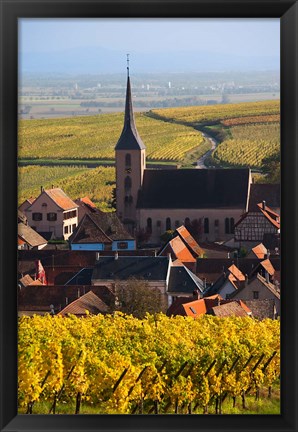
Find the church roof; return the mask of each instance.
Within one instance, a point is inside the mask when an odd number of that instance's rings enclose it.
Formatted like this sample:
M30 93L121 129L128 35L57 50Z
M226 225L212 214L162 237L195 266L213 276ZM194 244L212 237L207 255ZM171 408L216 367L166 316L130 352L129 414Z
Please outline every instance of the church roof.
M226 208L234 208L245 209L247 203L249 179L249 169L188 169L166 170L151 170L148 169L144 171L143 185L138 198L137 208L181 209Z
M251 184L250 191L248 211L253 212L259 211L257 205L263 201L265 201L267 206L274 208L280 208L280 184L260 184L254 183L256 184Z
M122 132L117 144L114 150L128 150L145 149L145 146L140 137L137 130L135 123L133 111L131 92L130 78L128 75L127 82L126 98L125 109L125 113L124 124Z

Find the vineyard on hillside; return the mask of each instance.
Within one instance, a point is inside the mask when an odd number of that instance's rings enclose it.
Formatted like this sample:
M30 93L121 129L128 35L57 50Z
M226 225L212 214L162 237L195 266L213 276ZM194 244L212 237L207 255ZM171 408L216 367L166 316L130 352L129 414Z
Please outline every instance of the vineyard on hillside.
M42 166L28 166L19 168L18 203L21 204L26 199L30 197L37 197L40 192L40 186L43 186L45 189L53 187L61 187L70 198L75 199L80 197L87 196L102 210L107 210L111 209L112 192L115 185L115 169L111 167L102 167L91 169L84 167L60 167L56 166L52 167Z
M184 107L180 108L174 108L155 110L151 111L152 116L161 119L191 126L199 126L203 124L211 124L214 122L219 123L221 120L245 117L269 115L279 115L280 109L280 105L279 101L262 101L260 102L255 102L232 104L222 104L207 106Z
M224 141L217 147L213 154L213 159L218 165L243 166L248 166L252 168L260 169L263 163L263 159L272 156L280 151L280 128L279 123L269 123L265 124L248 124L240 126L234 126L229 129L229 133L231 138Z
M21 317L19 321L18 354L19 365L18 378L18 403L20 412L34 413L37 406L44 408L43 413L74 413L70 408L75 402L75 413L79 414L83 404L97 414L180 413L224 413L228 398L245 413L247 397L254 395L257 404L262 402L263 389L267 389L266 399L269 404L268 389L279 388L280 362L280 346L279 321L266 320L258 321L251 318L221 318L206 316L197 319L181 317L169 318L162 314L149 315L142 321L127 315L116 313L116 315L100 315L83 318L52 316Z
M19 158L28 159L67 159L71 160L86 159L114 159L115 153L115 146L120 136L123 125L123 114L105 114L96 116L54 119L30 120L20 120L19 125ZM146 146L147 159L154 160L182 161L186 153L204 144L204 140L200 132L186 126L172 124L150 118L138 112L135 116L138 131Z

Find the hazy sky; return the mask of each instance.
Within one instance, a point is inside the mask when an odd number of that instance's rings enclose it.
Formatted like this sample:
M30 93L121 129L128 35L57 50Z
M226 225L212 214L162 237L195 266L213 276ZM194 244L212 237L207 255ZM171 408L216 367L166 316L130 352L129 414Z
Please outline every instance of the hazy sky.
M23 57L26 53L52 53L82 47L99 47L114 51L128 52L134 55L138 53L147 54L166 52L168 53L181 51L194 53L201 52L216 53L246 57L254 56L279 57L280 41L280 23L279 19L178 19L69 19L19 19L19 48Z

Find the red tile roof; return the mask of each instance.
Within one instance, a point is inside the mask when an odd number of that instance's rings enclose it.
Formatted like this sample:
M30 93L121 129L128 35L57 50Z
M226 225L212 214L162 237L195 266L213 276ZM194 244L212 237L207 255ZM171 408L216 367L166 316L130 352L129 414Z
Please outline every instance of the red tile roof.
M108 306L96 295L91 291L90 291L85 294L68 305L58 314L64 316L69 314L80 315L78 316L86 315L86 311L92 314L104 313L108 312Z
M273 276L275 272L275 270L272 265L269 259L267 259L263 261L259 264L269 273L270 276Z
M270 208L267 206L266 205L264 210L263 207L262 203L257 204L257 205L263 214L267 219L270 223L278 229L280 229L280 216Z
M191 236L190 232L186 229L184 225L182 225L176 229L179 235L183 240L189 248L196 258L197 257L201 257L204 255L204 251L198 244L195 239Z
M91 201L89 197L85 196L87 197L80 198L80 202L81 201L90 207L94 209L96 209L96 205Z
M234 278L231 278L231 280L236 281L245 281L245 277L241 271L235 266L237 265L232 264L228 269L231 273Z
M69 210L78 208L78 205L66 195L62 189L58 188L52 188L54 189L50 189L44 190L44 194L45 193L62 209L65 210Z
M253 248L252 247L252 252L260 259L264 259L264 258L267 253L267 248L262 244L264 243L261 243L259 244Z
M188 262L196 262L196 260L185 245L179 236L176 237L169 241L169 244L172 250L176 257L177 258L183 263Z

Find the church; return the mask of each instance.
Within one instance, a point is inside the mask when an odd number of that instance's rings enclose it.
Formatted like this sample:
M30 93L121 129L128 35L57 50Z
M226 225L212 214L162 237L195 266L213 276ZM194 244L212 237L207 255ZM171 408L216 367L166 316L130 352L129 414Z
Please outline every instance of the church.
M173 230L182 225L188 225L193 221L199 221L201 232L201 239L205 241L224 241L233 237L234 231L234 225L248 209L251 182L252 184L250 168L240 169L146 169L146 148L136 128L133 111L129 68L128 68L124 123L123 129L115 148L116 172L116 202L117 214L121 221L132 234L136 234L139 230L145 230L150 236L149 243L159 243L161 234L168 230Z

